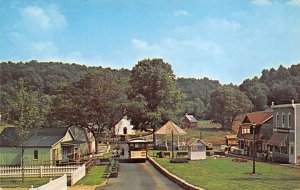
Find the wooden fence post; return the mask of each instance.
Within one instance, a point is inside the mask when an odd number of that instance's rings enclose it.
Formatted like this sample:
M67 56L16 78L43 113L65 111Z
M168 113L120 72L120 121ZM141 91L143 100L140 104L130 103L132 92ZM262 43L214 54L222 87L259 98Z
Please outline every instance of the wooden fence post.
M43 173L42 168L43 166L40 166L40 178L44 177L43 176L43 174L42 171Z

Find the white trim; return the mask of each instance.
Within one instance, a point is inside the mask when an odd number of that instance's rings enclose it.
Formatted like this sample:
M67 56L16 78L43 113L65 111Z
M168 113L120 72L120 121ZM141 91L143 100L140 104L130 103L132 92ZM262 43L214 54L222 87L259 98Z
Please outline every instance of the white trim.
M292 104L292 105L294 109L294 132L295 130L294 135L294 159L295 161L293 162L297 163L297 151L296 146L297 148L297 144L296 140L297 142L296 133L297 129L297 125L296 120L297 122L296 117L296 108L295 104Z
M295 103L297 104L293 103L295 104L288 104L276 105L272 105L271 108L276 108L289 107L294 107L296 105L300 105L300 103Z

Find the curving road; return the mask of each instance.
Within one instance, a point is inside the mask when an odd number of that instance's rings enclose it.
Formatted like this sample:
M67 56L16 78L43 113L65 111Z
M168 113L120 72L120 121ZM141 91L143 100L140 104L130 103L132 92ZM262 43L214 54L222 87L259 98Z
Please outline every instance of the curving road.
M107 185L100 189L107 190L182 190L182 188L175 183L170 180L159 172L147 161L146 163L120 163L119 174L117 178L110 178Z

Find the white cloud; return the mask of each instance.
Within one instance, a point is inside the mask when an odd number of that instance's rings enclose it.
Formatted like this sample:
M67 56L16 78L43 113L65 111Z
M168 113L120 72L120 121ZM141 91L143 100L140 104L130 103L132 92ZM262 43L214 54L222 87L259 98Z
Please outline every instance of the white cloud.
M287 2L290 6L291 5L300 6L300 0L291 0Z
M39 31L47 31L60 28L67 26L67 22L64 15L60 13L56 6L52 5L51 5L46 8L44 8L37 6L28 6L22 9L21 10L22 20L22 24L27 28L32 30L33 29Z
M219 29L226 30L237 30L241 29L241 27L240 23L236 22L236 21L224 19L209 18L205 20L202 23L203 26L210 29L216 29L221 30Z
M263 6L267 6L272 5L272 2L269 0L253 0L251 3L255 5Z
M149 46L148 42L142 40L136 39L132 39L132 41L131 41L134 48L141 49L148 49L149 47Z
M187 11L183 10L177 10L173 12L173 16L179 17L184 16L188 16L189 14Z
M32 55L35 57L43 58L47 58L56 57L57 53L57 48L53 42L51 41L47 41L45 42L33 42L31 43L31 47Z

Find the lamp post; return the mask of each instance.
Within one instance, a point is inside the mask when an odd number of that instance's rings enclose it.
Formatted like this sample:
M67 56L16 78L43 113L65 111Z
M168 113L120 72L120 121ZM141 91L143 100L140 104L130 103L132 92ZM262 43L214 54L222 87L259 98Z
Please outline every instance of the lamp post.
M256 123L252 124L253 130L253 148L252 146L253 150L253 168L252 175L256 175L255 166L256 151L255 140L255 130L256 124L254 124Z
M172 146L171 144L172 150L172 159L174 159L174 149L173 145L174 147L173 139L174 131L173 130L171 131L172 137Z

